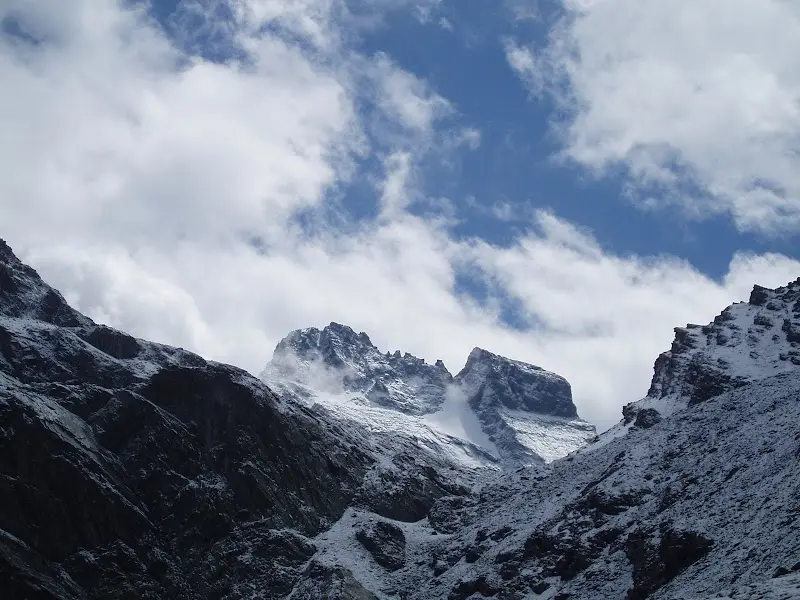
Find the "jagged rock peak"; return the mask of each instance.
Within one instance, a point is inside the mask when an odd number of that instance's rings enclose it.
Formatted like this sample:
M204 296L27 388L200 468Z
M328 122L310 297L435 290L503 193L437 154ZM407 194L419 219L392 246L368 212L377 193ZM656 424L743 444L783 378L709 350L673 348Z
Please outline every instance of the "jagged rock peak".
M471 402L475 404L501 406L508 409L525 411L545 415L569 418L577 418L577 410L572 399L571 387L567 380L561 376L534 365L506 358L477 347L470 352L466 365L455 378L468 393Z
M0 238L0 260L5 261L13 260L17 260L17 259L10 247L4 239Z
M342 390L362 394L375 404L413 414L424 414L435 412L444 402L446 386L452 382L452 376L440 360L431 366L423 359L399 351L382 353L371 341L366 333L357 333L348 326L333 322L322 329L310 328L293 331L277 344L273 357L262 375L264 380L275 383L288 380L315 388L334 388L327 391Z
M19 260L5 241L0 238L0 314L17 318L28 318L66 327L75 327L93 325L92 321L71 308L59 292L44 283L36 271Z
M495 446L499 456L504 462L525 464L550 461L565 455L581 446L594 437L596 432L593 426L579 419L572 397L570 384L562 377L543 368L503 357L476 347L470 354L464 368L454 379L479 421L484 432Z
M738 302L727 307L708 325L689 324L675 329L675 337L670 350L660 355L654 364L654 373L648 395L640 402L627 406L623 415L626 423L637 417L638 410L645 408L656 408L659 412L668 414L687 405L694 405L746 384L800 367L800 278L785 286L773 289L755 285L748 302Z
M321 330L314 327L292 331L278 344L273 355L279 360L283 357L299 358L305 360L322 360L330 367L343 367L348 360L371 353L372 349L377 351L366 332L356 333L351 327L333 322Z

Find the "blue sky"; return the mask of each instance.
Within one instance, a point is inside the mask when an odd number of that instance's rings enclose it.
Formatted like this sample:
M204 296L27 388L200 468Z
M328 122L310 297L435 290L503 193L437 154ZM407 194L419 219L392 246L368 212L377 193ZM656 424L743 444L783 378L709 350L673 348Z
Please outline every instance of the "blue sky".
M560 120L557 103L547 97L532 97L508 62L504 44L511 37L539 46L545 43L549 26L565 13L559 0L507 3L484 0L463 0L435 3L422 10L402 6L382 13L379 25L357 32L351 46L366 55L385 54L399 67L426 81L431 88L452 103L457 113L444 127L458 123L479 129L482 141L477 149L465 149L445 162L434 160L421 166L425 195L450 198L456 209L459 222L453 229L455 236L480 238L502 245L511 243L530 222L528 217L537 209L549 210L581 227L589 228L602 246L618 254L651 255L667 254L687 259L702 272L717 279L723 277L736 251L777 252L797 258L800 254L797 234L792 231L768 236L739 230L727 214L691 219L678 207L659 211L642 210L626 198L626 178L623 166L599 177L571 161L559 160L560 145L552 125ZM374 188L361 178L342 192L342 205L354 219L375 214ZM182 15L180 0L157 0L148 7L169 33L176 32L175 15ZM224 53L201 36L193 41L192 50L223 62L236 57L236 52ZM228 14L224 2L216 6L217 16ZM368 173L372 157L366 158L363 170ZM505 207L503 214L493 214L492 207ZM425 213L425 207L418 206L414 210Z
M800 10L780 0L538 0L127 0L107 3L11 0L0 7L0 75L16 93L0 99L5 136L0 141L0 202L6 226L0 234L89 316L144 337L179 345L258 373L279 339L292 329L338 321L365 331L384 350L402 349L458 371L473 345L543 366L569 378L580 414L603 428L618 420L620 407L645 395L656 355L669 347L674 326L711 320L726 304L745 299L753 283L777 286L800 275Z

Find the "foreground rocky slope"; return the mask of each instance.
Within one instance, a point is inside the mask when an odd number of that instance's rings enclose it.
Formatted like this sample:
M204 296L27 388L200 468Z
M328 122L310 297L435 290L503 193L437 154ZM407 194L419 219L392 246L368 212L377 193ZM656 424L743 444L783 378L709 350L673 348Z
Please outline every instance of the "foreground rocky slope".
M405 574L394 574L408 589L410 598L469 598L475 593L507 599L548 597L571 598L706 598L723 590L767 583L774 575L797 569L800 562L800 527L797 516L800 505L800 376L789 372L730 391L646 429L639 428L596 449L578 453L554 464L551 472L485 488L461 508L462 524L450 538L423 537L413 561L425 563L427 577L421 577L417 566ZM411 581L425 580L424 589L412 590Z
M311 537L331 527L349 506L359 506L394 519L421 519L438 497L467 493L443 468L441 473L417 457L417 449L399 443L379 462L361 433L324 413L278 399L264 384L236 368L209 362L188 352L139 340L94 322L74 310L30 268L20 263L5 244L0 242L0 587L3 598L253 598L283 598L302 580L317 581L323 590L352 575L308 563L316 549Z

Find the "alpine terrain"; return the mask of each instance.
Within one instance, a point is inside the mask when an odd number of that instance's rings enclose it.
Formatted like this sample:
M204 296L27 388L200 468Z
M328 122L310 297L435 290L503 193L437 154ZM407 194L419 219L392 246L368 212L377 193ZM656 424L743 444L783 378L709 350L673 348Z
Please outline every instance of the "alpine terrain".
M800 281L775 290L755 286L748 302L730 305L709 325L677 328L672 347L656 359L651 387L643 399L625 407L619 424L600 435L577 414L569 383L556 373L476 347L455 376L439 360L432 365L407 353L380 351L366 335L338 323L291 332L279 344L260 378L183 350L135 338L81 315L0 242L0 597L12 599L183 599L402 600L533 599L588 600L800 598Z

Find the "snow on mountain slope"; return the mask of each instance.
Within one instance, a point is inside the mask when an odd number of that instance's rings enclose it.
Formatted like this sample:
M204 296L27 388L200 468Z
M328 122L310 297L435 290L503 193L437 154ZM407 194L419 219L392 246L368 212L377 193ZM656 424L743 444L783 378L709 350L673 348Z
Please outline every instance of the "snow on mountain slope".
M712 322L704 326L693 324L675 328L675 339L670 350L660 355L654 364L654 374L648 394L642 399L623 408L623 421L602 435L587 450L624 434L634 426L649 427L658 420L686 407L703 402L728 390L781 373L796 371L800 365L800 278L786 286L772 290L755 285L748 302L735 303L724 310Z
M405 438L421 450L445 459L468 469L499 468L498 459L482 445L473 442L468 438L450 434L427 416L420 416L403 413L395 410L373 405L361 394L354 392L331 393L302 387L297 384L289 386L280 381L265 380L267 384L281 396L292 398L302 398L312 406L324 408L334 417L346 422L356 423L375 438L381 438L382 442L372 441L373 450L383 455L391 453L396 441L399 437Z
M499 419L513 434L514 439L524 450L520 461L524 464L528 455L541 458L544 462L548 463L563 457L580 448L596 437L596 428L583 420L544 415L533 414L523 411L517 411L502 409L499 413ZM517 456L516 451L511 451L509 458Z
M800 281L773 291L756 288L749 303L732 305L708 327L680 328L671 350L658 358L650 394L640 403L626 407L624 427L599 443L547 465L486 475L469 498L440 499L422 522L403 525L404 559L402 569L381 569L352 532L369 527L370 514L347 513L348 527L337 528L336 543L349 548L347 561L364 563L366 587L381 600L473 600L490 597L500 600L558 599L581 600L708 600L712 598L785 600L800 597L800 392L800 369L795 359L799 341L794 335L800 311ZM327 541L324 560L335 563L335 552Z
M467 467L496 467L498 463L512 465L534 462L541 464L566 455L596 436L594 427L580 420L572 401L570 385L563 378L538 367L507 359L477 348L470 354L465 367L454 380L440 360L433 366L407 353L381 353L364 333L357 333L347 326L332 323L323 329L310 328L292 332L277 345L273 358L262 373L262 379L281 393L305 401L308 405L320 404L342 418L363 424L369 431L409 436L431 451L450 458Z
M496 355L476 347L470 354L464 368L455 376L455 382L482 424L483 430L498 450L499 455L509 463L548 462L569 454L595 437L596 431L592 425L578 418L569 383L562 377L538 367Z
M451 566L435 578L417 572L406 577L431 582L408 597L412 598L467 598L479 585L503 598L539 598L531 590L547 590L546 598L566 593L571 600L708 597L730 587L763 584L780 568L788 570L800 562L800 524L796 517L800 504L800 376L799 372L770 377L725 393L705 403L677 412L647 430L638 429L592 452L582 453L554 462L551 473L511 487L484 490L471 509L472 523L435 550ZM480 556L468 561L469 551Z
M282 397L325 409L331 416L355 425L368 434L373 451L382 456L391 456L400 438L432 456L450 461L455 465L470 470L478 468L498 468L497 459L481 442L475 443L469 436L450 433L453 427L440 427L432 416L440 413L446 401L452 377L440 361L433 366L407 353L381 353L371 342L365 333L358 334L347 326L333 323L322 329L310 328L291 332L276 347L273 358L264 369L261 378Z
M273 358L265 369L262 378L269 381L288 380L325 392L358 392L373 405L393 409L407 414L420 415L436 411L444 401L445 389L453 378L440 360L433 366L407 353L382 354L363 332L358 334L345 325L332 323L321 330L314 328L293 331L280 342L274 351Z
M342 562L361 564L368 573L362 584L381 600L463 600L490 597L506 600L567 598L575 600L707 599L723 593L732 598L791 598L798 588L791 569L800 569L800 445L800 372L782 374L757 381L676 413L647 429L638 428L592 452L574 454L543 469L524 470L515 478L499 476L472 497L451 503L444 497L425 520L403 526L407 543L403 567L392 572L377 566L353 536L373 517L348 513L346 527L336 525L335 544L327 533L323 560L336 564L337 548L343 548ZM786 579L773 582L774 574Z

